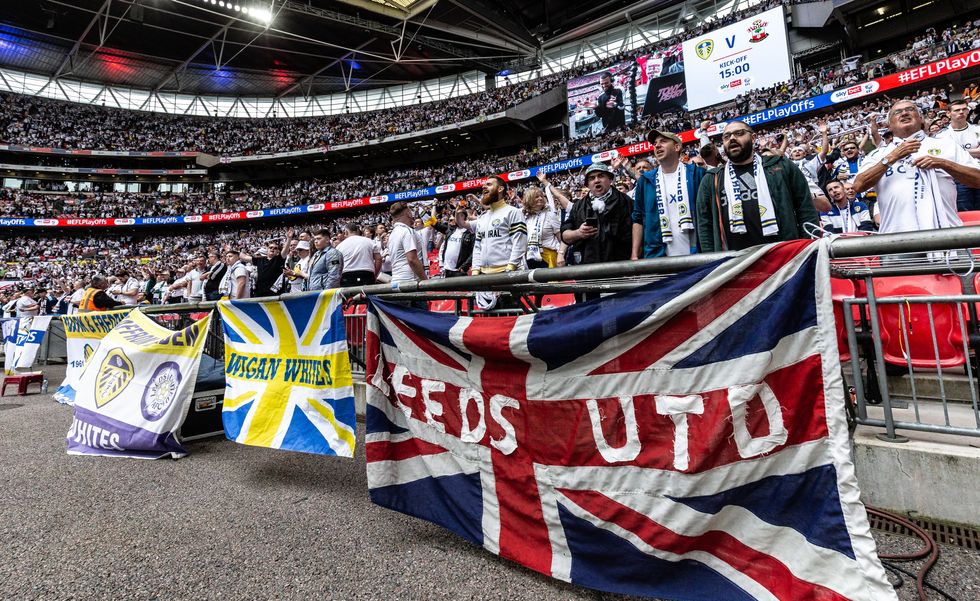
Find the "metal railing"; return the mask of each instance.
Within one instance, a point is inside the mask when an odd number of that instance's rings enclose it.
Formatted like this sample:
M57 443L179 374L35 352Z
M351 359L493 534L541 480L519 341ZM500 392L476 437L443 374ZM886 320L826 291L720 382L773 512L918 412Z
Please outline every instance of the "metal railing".
M843 326L850 358L843 362L845 381L853 385L856 423L885 430L881 437L891 441L903 440L896 430L912 430L950 435L980 436L980 381L980 364L977 357L980 339L976 306L980 301L971 278L962 277L964 295L876 296L876 278L944 273L971 276L974 266L971 251L960 252L953 258L911 254L980 247L980 226L913 233L837 238L830 243L831 267L835 277L863 283L868 293L843 300ZM338 292L352 303L363 302L363 295L370 294L393 300L451 300L454 314L472 313L474 292L492 290L512 295L514 308L492 314L530 313L540 310L538 302L543 294L606 293L630 289L684 270L702 266L737 253L712 253L681 257L618 262L414 282L343 288ZM924 306L937 360L933 370L914 365L910 357L905 366L886 363L883 326L879 313L886 307L898 306L899 322L905 324L909 307ZM940 306L948 317L951 305L955 308L956 339L963 362L953 369L943 365L934 315ZM193 313L214 310L215 301L183 304L143 306L142 310L169 327L178 328L188 324ZM345 315L352 368L362 373L365 361L366 317L362 314ZM208 333L207 352L216 357L223 357L223 338L217 318ZM912 334L906 324L893 334L908 340ZM938 395L926 396L923 387L937 389ZM896 391L895 386L907 384L911 392ZM891 373L904 367L904 375ZM953 389L970 393L952 394ZM297 296L281 295L280 300Z

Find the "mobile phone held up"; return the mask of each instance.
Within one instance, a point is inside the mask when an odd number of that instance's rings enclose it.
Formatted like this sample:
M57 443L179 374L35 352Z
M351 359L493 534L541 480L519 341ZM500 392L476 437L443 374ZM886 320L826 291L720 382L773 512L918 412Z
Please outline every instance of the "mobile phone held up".
M584 222L587 226L595 228L598 228L598 219L594 217L589 217L591 218L586 218Z

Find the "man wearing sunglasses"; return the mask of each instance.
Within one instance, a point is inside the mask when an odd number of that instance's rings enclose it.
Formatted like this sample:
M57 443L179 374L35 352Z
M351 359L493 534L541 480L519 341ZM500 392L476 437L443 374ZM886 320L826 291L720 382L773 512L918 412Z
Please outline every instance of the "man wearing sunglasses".
M749 125L741 121L731 121L725 127L722 134L723 146L728 162L711 169L701 182L696 203L698 239L704 252L738 250L761 244L809 237L805 224L809 223L815 228L819 220L806 177L790 159L777 154L762 155L754 151L755 134Z
M953 140L936 138L926 134L922 116L915 104L907 100L900 100L893 104L888 114L888 127L894 136L891 142L880 147L867 155L854 182L855 191L859 193L875 188L881 218L879 232L886 233L926 230L961 226L962 222L957 214L957 184L980 188L980 163Z

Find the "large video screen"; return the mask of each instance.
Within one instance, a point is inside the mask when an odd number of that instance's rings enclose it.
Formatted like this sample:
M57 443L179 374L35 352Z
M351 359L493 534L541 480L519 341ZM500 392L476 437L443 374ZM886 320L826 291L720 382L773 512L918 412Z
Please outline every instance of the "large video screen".
M637 57L634 84L639 120L671 110L682 110L686 108L687 100L687 93L684 72L684 62L681 43L653 53Z
M578 138L602 134L623 127L633 119L633 61L626 61L568 81L567 90L569 125L569 137Z
M683 50L688 107L692 110L732 100L741 94L789 80L792 76L783 8L777 7L722 28L683 42Z

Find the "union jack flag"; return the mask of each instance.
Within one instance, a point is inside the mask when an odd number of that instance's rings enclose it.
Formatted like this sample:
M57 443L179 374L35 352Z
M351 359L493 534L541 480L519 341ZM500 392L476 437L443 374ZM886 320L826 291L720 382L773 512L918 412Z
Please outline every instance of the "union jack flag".
M373 502L444 526L473 543L550 576L600 590L673 599L896 600L877 555L849 457L842 386L831 305L826 244L800 241L763 247L628 292L577 305L519 317L463 317L431 313L371 299L368 314L367 475Z

